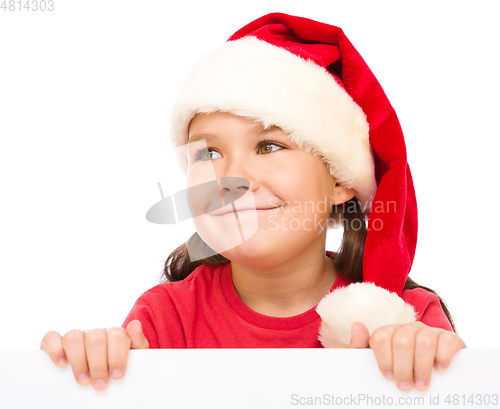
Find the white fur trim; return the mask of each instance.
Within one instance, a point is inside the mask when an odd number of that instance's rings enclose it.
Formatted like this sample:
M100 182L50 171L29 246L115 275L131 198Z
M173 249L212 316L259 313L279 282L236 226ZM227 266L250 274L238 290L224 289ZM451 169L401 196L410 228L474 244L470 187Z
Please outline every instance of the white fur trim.
M196 63L189 74L173 107L171 119L171 136L174 147L187 144L189 123L195 114L222 111L258 120L266 127L274 125L284 130L301 149L320 156L326 163L331 173L343 186L357 190L356 196L367 215L376 190L376 184L373 151L369 141L369 125L362 110L327 70L312 61L301 58L281 48L260 40L251 35L238 40L226 42L223 46L202 56ZM181 167L187 173L186 159L178 157Z
M416 316L413 306L404 302L397 294L388 291L371 283L355 283L343 288L337 289L325 296L316 307L316 311L320 315L322 322L319 332L319 339L325 348L340 347L347 347L351 337L351 327L354 322L359 321L363 323L371 335L377 328L391 324L406 324L416 321Z

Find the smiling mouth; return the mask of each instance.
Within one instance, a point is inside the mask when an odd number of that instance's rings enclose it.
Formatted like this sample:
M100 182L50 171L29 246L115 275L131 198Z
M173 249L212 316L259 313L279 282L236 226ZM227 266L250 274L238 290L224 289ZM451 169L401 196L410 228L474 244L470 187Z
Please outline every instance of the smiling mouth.
M232 211L229 211L225 213L221 214L216 214L213 216L222 216L235 215L235 213L240 214L247 214L251 212L262 213L266 212L270 210L277 209L275 208L270 208L268 209L252 209L236 210L236 212Z

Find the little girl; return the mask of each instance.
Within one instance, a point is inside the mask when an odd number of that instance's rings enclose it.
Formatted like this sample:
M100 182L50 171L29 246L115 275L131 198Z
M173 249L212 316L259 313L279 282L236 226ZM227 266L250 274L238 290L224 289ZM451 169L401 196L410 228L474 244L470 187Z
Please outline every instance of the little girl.
M408 277L414 257L417 235L417 208L403 135L396 114L371 71L340 28L299 17L275 13L258 18L235 33L222 47L202 57L190 73L173 108L171 138L188 181L188 205L198 232L173 252L165 262L164 281L140 296L121 328L70 331L62 337L54 330L46 334L41 345L58 367L70 363L77 383L101 390L107 387L110 376L119 380L124 375L130 348L310 348L333 347L372 348L383 376L394 381L401 390L429 388L432 367L445 371L456 352L466 346L455 333L453 322L445 305L432 290L418 285ZM327 229L343 226L344 234L339 252L325 251Z

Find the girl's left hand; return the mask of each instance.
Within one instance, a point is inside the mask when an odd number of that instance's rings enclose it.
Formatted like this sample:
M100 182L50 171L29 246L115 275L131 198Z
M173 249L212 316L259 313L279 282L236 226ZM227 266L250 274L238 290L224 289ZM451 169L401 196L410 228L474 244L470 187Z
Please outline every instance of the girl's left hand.
M393 379L400 390L407 391L414 387L420 391L426 390L430 384L432 367L439 371L446 370L456 352L466 347L465 343L456 333L438 328L429 327L421 322L401 325L388 325L377 329L370 335L365 325L360 322L355 322L351 328L351 341L348 347L355 348L370 348L374 351L381 373L388 379Z

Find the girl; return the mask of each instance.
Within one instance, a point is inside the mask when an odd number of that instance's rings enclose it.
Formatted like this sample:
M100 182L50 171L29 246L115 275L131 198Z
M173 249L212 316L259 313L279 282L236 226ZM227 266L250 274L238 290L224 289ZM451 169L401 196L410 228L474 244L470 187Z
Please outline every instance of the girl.
M445 305L432 290L418 285L408 277L414 257L417 234L417 207L403 134L394 111L372 72L339 28L300 17L275 12L257 19L236 32L222 47L202 57L190 73L173 108L171 137L188 180L187 203L198 232L169 256L165 264L164 281L139 297L121 328L71 331L62 336L51 330L40 344L58 367L70 363L77 382L99 390L107 388L110 376L117 379L124 376L129 348L296 348L335 347L372 348L382 374L403 390L429 388L432 367L445 371L456 352L466 346L455 333L453 322ZM338 253L325 251L327 229L344 226L344 237Z

